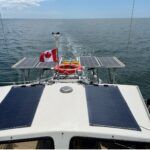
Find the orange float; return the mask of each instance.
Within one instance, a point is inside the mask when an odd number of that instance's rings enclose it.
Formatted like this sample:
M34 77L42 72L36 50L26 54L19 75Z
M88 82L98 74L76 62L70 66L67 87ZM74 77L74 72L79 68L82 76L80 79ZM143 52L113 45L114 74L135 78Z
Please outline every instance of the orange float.
M61 65L56 65L55 67L55 71L56 71L61 74L67 75L71 75L76 73L78 71L82 71L82 66L81 65L71 64L59 64Z

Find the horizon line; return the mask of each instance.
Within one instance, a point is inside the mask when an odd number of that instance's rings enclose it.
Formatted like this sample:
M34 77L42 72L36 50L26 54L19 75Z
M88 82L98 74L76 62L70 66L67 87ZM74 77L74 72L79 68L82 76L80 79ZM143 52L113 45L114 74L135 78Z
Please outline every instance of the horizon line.
M79 20L84 19L82 20L87 19L92 19L90 20L95 19L132 19L130 17L124 17L120 18L122 17L118 17L114 18L116 17L110 18L106 17L106 18L101 17L103 18L10 18L4 17L1 19L35 19L36 20L37 19L46 20L50 19L48 20ZM133 19L150 19L150 17L134 17Z

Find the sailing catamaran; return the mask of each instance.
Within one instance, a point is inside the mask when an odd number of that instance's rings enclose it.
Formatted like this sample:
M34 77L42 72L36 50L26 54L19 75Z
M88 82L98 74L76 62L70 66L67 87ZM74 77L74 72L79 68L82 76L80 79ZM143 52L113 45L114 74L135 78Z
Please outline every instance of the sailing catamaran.
M12 66L12 68L22 70L25 74L25 79L27 79L30 71L39 69L43 73L48 70L52 71L53 76L45 80L41 78L37 82L26 83L19 85L13 85L0 87L0 148L7 149L18 149L22 148L39 149L61 148L66 149L70 148L75 149L90 148L95 149L104 148L108 149L123 148L150 148L150 116L138 86L132 85L121 85L115 83L115 77L112 72L119 68L123 68L126 66L117 57L106 57L84 56L77 57L73 59L66 59L62 57L58 60L54 58L55 54L51 51L47 51L38 58L22 58L19 62ZM110 83L103 83L99 77L98 70L102 68L109 70L110 79ZM52 33L55 39L56 47L58 48L60 33Z

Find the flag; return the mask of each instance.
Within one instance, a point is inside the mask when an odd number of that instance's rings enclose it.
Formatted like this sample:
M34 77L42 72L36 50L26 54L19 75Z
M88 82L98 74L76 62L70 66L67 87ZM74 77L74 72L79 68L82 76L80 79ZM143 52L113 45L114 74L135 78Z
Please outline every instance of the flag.
M58 62L58 50L56 47L55 49L49 50L46 51L41 53L40 55L40 59L39 57L41 63L42 62Z

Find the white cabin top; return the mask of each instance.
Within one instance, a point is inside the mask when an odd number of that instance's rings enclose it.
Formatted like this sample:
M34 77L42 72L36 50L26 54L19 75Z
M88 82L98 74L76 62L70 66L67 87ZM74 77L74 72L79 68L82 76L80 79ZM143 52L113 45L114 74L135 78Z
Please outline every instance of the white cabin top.
M31 125L24 127L18 126L11 128L11 125L4 129L5 123L4 121L4 125L0 130L0 141L4 141L11 140L31 138L42 137L52 137L57 144L62 148L62 144L66 149L68 145L67 141L69 142L73 137L90 137L106 139L113 139L142 142L150 142L150 120L147 108L142 97L138 86L120 85L108 85L109 86L113 86L118 88L120 92L136 122L140 130L136 130L132 129L122 128L107 126L99 124L99 125L90 124L90 117L87 99L87 94L85 88L86 85L78 83L56 83L49 85L45 85L35 112ZM13 87L14 86L6 86L4 87L0 87L0 106L4 101L9 99L7 96ZM62 93L60 90L61 88L66 86L71 87L73 91L69 93ZM66 143L61 144L61 142L57 140L62 137L63 136ZM101 84L100 84L101 88L102 87L107 85ZM22 113L26 116L26 111ZM14 103L14 105L10 107L16 107ZM123 120L126 116L122 116ZM111 110L112 112L117 110ZM1 112L0 115L4 115ZM27 88L25 87L19 87L22 88ZM24 110L19 109L23 112ZM100 109L102 109L100 105ZM7 109L9 110L9 106ZM7 118L7 114L5 117ZM19 100L22 101L22 99Z

